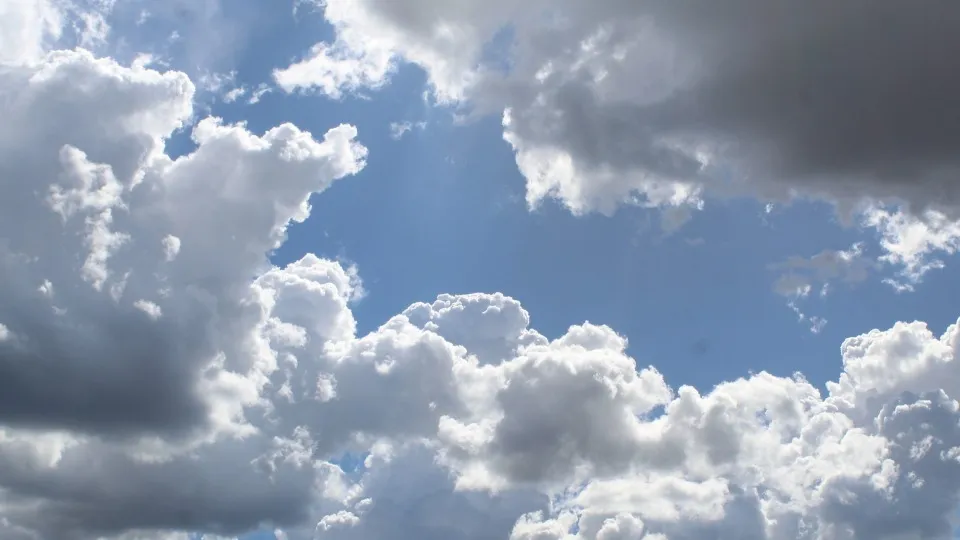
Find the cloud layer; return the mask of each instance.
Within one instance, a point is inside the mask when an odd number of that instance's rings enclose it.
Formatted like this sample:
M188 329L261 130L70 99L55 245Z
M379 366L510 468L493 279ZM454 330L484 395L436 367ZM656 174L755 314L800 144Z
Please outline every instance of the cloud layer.
M284 241L287 227L310 216L309 197L362 170L367 155L352 125L335 126L321 136L285 123L261 133L214 118L196 118L193 81L184 73L125 66L81 50L44 53L31 34L0 68L0 266L0 539L185 539L192 532L232 537L256 528L275 528L277 538L367 540L380 538L570 540L743 538L773 540L858 540L949 537L960 492L960 325L937 336L922 323L901 323L844 340L840 375L822 392L798 375L787 378L761 373L720 384L707 392L669 385L650 361L629 356L625 337L606 326L584 322L552 340L531 327L528 311L506 294L443 295L411 306L368 335L358 335L351 305L364 293L359 270L309 254L281 268L270 265L268 255ZM691 24L687 4L608 2L586 14L571 3L559 3L551 26L538 14L532 21L499 2L434 5L329 1L327 11L348 34L375 20L385 39L365 54L340 43L339 59L366 65L366 78L334 80L335 89L382 79L379 50L428 65L439 94L456 98L480 90L511 99L509 131L526 172L550 162L588 173L594 183L553 185L558 176L537 177L530 190L564 196L572 208L608 208L637 188L672 205L689 201L701 186L688 180L660 180L695 167L688 148L652 144L680 128L712 144L723 129L749 141L760 132L784 152L766 166L799 177L863 168L846 183L802 183L840 198L848 188L884 196L889 190L922 205L916 186L873 174L870 145L846 147L843 159L755 111L743 111L742 126L711 115L745 79L729 80L691 65L685 93L712 87L719 93L703 103L704 126L683 117L650 89L632 95L606 95L598 69L621 56L615 44L648 50L628 40L669 31L687 48L708 39L722 55L761 37L731 16L750 3L735 3L710 29ZM934 227L942 241L916 244L913 219L873 209L894 262L921 273L930 262L908 254L955 249L949 224ZM511 20L538 30L521 41L520 62L503 82L469 70L484 38ZM864 270L851 252L835 252L786 264L807 285L856 277ZM638 136L616 123L642 112L662 120L665 131ZM540 99L519 83L549 51L556 64L544 72ZM732 64L754 78L748 67L764 66L765 53L752 52ZM911 163L911 145L895 140L898 149L882 159ZM589 60L590 47L558 47L594 35L599 57ZM577 110L599 125L574 134ZM774 90L753 98L758 108L780 102ZM633 154L609 143L621 135L643 151ZM541 129L553 110L562 110L556 131ZM788 38L770 34L771 56ZM774 29L788 13L764 13ZM438 43L465 56L441 56ZM828 110L812 108L811 127ZM929 163L950 160L931 151ZM837 26L855 24L836 13ZM519 114L523 98L536 105ZM191 142L174 136L189 129Z
M307 197L362 169L365 152L351 126L334 127L320 140L288 124L259 135L209 117L191 127L196 148L173 160L165 153L170 134L190 118L193 84L184 74L125 67L83 52L57 52L38 63L3 72L7 124L3 131L4 229L0 364L4 399L0 412L0 514L5 538L165 538L191 530L231 536L263 525L280 528L288 538L375 538L400 531L408 538L722 538L811 539L878 538L878 532L930 538L948 530L960 483L956 325L938 339L919 322L850 338L842 347L844 370L825 395L799 377L781 378L763 373L721 384L708 393L668 386L659 373L626 355L626 340L607 327L584 323L551 341L529 327L529 314L504 294L444 295L432 302L415 304L367 336L357 336L350 305L363 291L356 270L309 255L283 268L270 267L265 256L283 241L286 224L308 216Z

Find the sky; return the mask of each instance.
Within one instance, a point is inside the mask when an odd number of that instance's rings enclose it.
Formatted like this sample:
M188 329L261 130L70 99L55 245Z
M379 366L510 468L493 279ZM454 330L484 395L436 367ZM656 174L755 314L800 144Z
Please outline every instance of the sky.
M946 2L913 7L891 0L851 0L840 5L768 2L507 0L0 0L0 401L0 540L434 540L917 540L953 538L960 525L960 338L956 252L960 249L960 77L954 68L960 7Z

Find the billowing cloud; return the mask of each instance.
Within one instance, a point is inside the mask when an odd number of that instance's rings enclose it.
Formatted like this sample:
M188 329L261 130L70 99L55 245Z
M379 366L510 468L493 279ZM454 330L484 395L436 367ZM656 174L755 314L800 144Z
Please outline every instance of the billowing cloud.
M41 64L3 73L5 127L0 146L4 194L2 262L6 277L0 318L17 340L3 349L0 420L31 426L51 422L86 430L188 429L210 418L211 408L201 400L202 385L213 384L207 391L234 393L242 390L213 372L200 376L223 347L239 349L227 368L245 372L256 367L256 349L242 352L260 318L249 292L249 276L266 266L266 253L281 243L287 223L307 217L307 196L360 169L365 150L351 142L356 130L346 125L330 131L321 143L291 125L278 126L260 137L210 117L192 128L197 150L173 161L163 153L163 139L192 115L193 83L181 74L127 68L81 53L54 53ZM125 358L137 358L135 365L125 365Z
M533 206L546 197L557 197L574 212L611 212L624 202L662 206L695 205L704 194L747 194L767 200L797 196L822 198L854 209L865 199L909 204L915 210L946 207L955 218L960 198L956 147L960 140L960 121L952 115L960 85L951 53L960 43L955 27L960 21L960 8L949 1L913 10L893 0L844 2L842 6L738 0L717 6L705 1L553 2L466 1L437 5L426 1L332 0L324 3L324 15L337 31L335 42L319 44L299 60L275 73L277 82L287 90L317 90L333 96L362 87L378 87L388 82L397 62L411 62L424 68L439 99L467 103L476 111L504 112L504 135L516 151L518 165L527 179L527 200Z
M266 521L300 522L311 487L309 480L276 485L268 473L235 476L232 489L224 471L249 469L251 461L268 454L275 443L252 424L246 408L263 410L263 389L278 366L267 339L287 339L282 325L274 329L268 316L272 281L282 280L291 292L304 280L323 279L325 292L342 300L316 305L311 316L317 330L336 340L353 334L351 315L334 312L325 324L319 308L337 309L355 296L357 275L333 263L307 258L287 268L283 277L273 278L266 255L283 241L287 224L309 215L308 196L363 168L365 149L354 141L353 126L336 126L320 140L286 123L259 135L209 117L191 128L196 149L174 160L164 152L165 140L191 118L194 84L182 73L129 68L79 52L53 52L40 61L5 67L0 75L5 123L0 131L0 176L3 180L0 257L5 278L0 293L4 338L0 344L0 448L3 521L11 531L31 531L43 538L85 538L143 529L196 529L237 533ZM222 488L238 494L226 505L217 493ZM224 468L207 468L211 460Z

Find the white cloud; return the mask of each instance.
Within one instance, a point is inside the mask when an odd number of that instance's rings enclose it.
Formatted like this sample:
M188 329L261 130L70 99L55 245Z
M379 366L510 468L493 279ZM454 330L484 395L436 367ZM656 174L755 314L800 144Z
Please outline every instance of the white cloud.
M493 295L483 294L451 295L447 294L440 295L432 304L416 303L404 310L403 314L412 324L435 333L452 343L463 346L483 364L497 363L515 355L520 348L536 344L545 345L548 341L537 332L529 328L530 318L526 310L514 299L498 293Z
M313 47L307 57L285 68L274 71L273 76L278 86L288 92L309 90L316 88L326 95L336 99L341 98L344 92L365 88L376 88L386 82L387 75L391 74L396 67L391 51L376 49L373 45L366 47L359 53L357 48L339 43L332 45L321 43Z
M943 268L945 264L937 255L953 255L960 249L960 221L950 219L942 213L930 210L919 216L908 214L901 209L891 210L873 207L865 213L864 220L867 226L875 227L881 234L880 246L884 253L879 260L897 268L897 277L884 280L898 292L913 291L915 285L919 284L927 273L933 270Z
M251 105L258 103L262 97L273 90L267 83L262 83L252 88L244 85L235 87L223 94L222 99L225 103L234 103L246 96L246 104Z
M224 73L204 73L198 79L198 87L204 91L219 94L225 94L229 92L226 88L234 85L236 80L237 75L236 70Z
M414 129L424 130L426 126L426 122L416 122L414 123L405 121L403 122L393 122L389 124L390 135L393 140L400 140L407 133Z
M142 311L152 319L159 319L162 315L162 310L156 303L145 300L138 300L133 303L133 306Z
M64 41L93 50L105 45L111 32L111 28L107 20L117 0L6 0L0 3L0 65L30 64L41 60L48 51Z
M4 180L0 224L11 229L0 246L2 316L9 338L0 347L3 394L0 423L8 441L0 445L4 473L0 475L0 513L17 531L31 529L43 537L84 538L171 525L186 529L206 527L211 514L195 505L225 487L216 468L206 469L209 459L242 468L270 448L272 438L238 439L260 432L247 417L263 407L260 394L278 365L267 336L285 339L287 327L271 323L269 292L249 280L270 267L265 255L284 240L286 225L309 215L308 196L361 169L366 151L353 140L357 132L350 126L335 127L319 140L287 123L259 135L210 117L192 127L197 150L173 160L163 152L164 139L192 116L193 83L182 73L124 67L82 51L60 51L35 64L3 70L0 85L9 99L0 106L5 120L0 135L0 175ZM237 476L235 512L250 513L252 521L214 516L226 532L240 532L291 500L291 486L270 489L266 475ZM56 462L39 461L39 436L57 433L70 442ZM334 263L323 276L338 274L350 295L357 279ZM180 514L154 507L144 497L168 498ZM59 496L63 489L84 497Z
M247 93L247 89L243 86L239 86L232 89L224 94L222 100L227 103L232 103L236 101Z
M250 97L248 100L248 104L256 104L261 100L263 96L273 91L272 87L265 83L260 83L256 88L252 90Z
M63 32L65 14L54 1L44 0L8 0L0 4L0 64L19 64L35 61L42 57L48 45L58 40Z
M623 340L604 327L581 325L553 343L528 345L510 359L488 365L447 364L461 385L461 404L435 401L435 367L423 370L431 379L420 387L424 393L405 408L431 417L430 426L439 426L439 441L396 444L375 451L362 480L319 520L325 537L352 539L375 538L401 524L412 538L500 538L510 529L514 538L600 539L625 534L652 539L741 538L775 539L876 538L881 531L900 538L949 529L960 483L960 464L948 456L960 441L957 404L952 398L957 346L955 325L938 340L921 324L900 324L887 331L876 331L848 340L843 347L845 371L825 396L801 378L781 378L763 373L722 384L706 395L684 386L673 397L653 370L636 372L632 360L622 355ZM378 331L376 340L408 341L402 316ZM663 415L644 414L656 403L666 404ZM515 504L490 504L491 498L517 497ZM436 449L455 480L431 456ZM409 360L391 354L394 368ZM447 348L445 355L460 356L467 351ZM414 434L424 427L403 421ZM878 516L892 516L878 524Z

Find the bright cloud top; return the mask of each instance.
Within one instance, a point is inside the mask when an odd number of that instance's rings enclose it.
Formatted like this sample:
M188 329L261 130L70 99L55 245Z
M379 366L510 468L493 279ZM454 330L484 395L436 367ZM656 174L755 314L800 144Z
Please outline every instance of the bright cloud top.
M268 255L285 241L287 227L310 216L309 197L363 170L367 153L352 125L335 126L320 137L285 123L261 133L214 118L195 119L195 84L185 73L126 66L81 50L37 55L31 51L0 67L0 229L0 261L5 279L0 284L0 533L3 539L183 539L193 532L230 537L267 526L284 539L455 539L574 540L735 538L785 540L941 538L950 535L960 492L960 327L952 325L938 338L922 323L903 323L848 339L841 346L842 371L823 393L798 375L788 378L762 373L720 384L704 394L689 386L671 387L656 368L626 354L627 339L607 326L585 322L550 340L530 326L530 314L505 294L444 295L412 305L368 335L358 335L351 306L364 292L358 270L309 254L282 268L270 265ZM540 177L571 203L600 208L637 190L670 204L692 201L700 187L681 181L653 179L647 168L658 162L665 177L700 167L683 148L649 146L651 162L633 162L611 146L599 157L541 137L538 104L529 117L511 115L507 126L525 173L549 163L564 169ZM458 2L425 40L388 23L370 52L339 44L335 60L359 63L362 77L338 75L328 85L335 90L382 80L396 51L427 66L440 95L456 99L485 83L469 67L485 36L519 14L502 4ZM931 221L937 242L916 240L914 221L874 209L892 259L917 274L932 263L908 254L956 249L954 229ZM784 291L862 276L857 250L850 250L787 262L796 277ZM418 29L428 9L401 11L405 3L330 2L346 33L392 21L373 7ZM580 52L570 50L542 78L561 77L542 103L577 95ZM610 3L582 18L588 27L563 30L577 36L613 16ZM189 128L195 148L171 158L171 136ZM615 25L595 40L616 44L628 34ZM571 24L573 8L562 3L557 25ZM522 46L557 51L551 42L530 40ZM665 20L680 23L682 13L664 8ZM914 192L875 181L906 197ZM465 56L442 56L438 44ZM363 462L356 471L344 464L349 458ZM868 163L867 152L848 163ZM595 133L617 134L608 124Z

